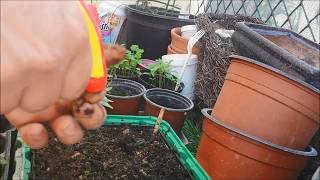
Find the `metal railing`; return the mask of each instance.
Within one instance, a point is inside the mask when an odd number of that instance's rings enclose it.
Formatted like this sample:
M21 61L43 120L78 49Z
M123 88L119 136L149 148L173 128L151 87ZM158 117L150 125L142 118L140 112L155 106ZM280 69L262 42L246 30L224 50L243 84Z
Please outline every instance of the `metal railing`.
M219 13L224 13L236 15L241 14L249 16L253 16L259 18L268 24L277 27L282 27L293 31L317 43L320 42L320 0L137 0L136 3L143 6L154 5L154 3L162 4L163 8L170 10L180 10L180 13L185 14L197 15L204 12Z
M293 31L319 44L320 29L320 4L319 0L208 0L204 8L203 6L205 12L220 13L235 14L233 15L242 14L259 18L268 24L277 27L282 27ZM206 0L202 0L203 2Z

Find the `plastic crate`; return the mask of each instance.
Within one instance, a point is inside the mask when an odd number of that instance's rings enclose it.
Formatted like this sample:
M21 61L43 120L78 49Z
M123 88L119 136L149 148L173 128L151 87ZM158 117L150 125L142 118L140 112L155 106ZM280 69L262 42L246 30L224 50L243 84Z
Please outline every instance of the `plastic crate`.
M166 121L162 121L160 125L160 131L164 136L166 141L170 148L176 152L181 163L184 167L190 171L194 179L199 180L204 180L211 179L192 155L179 138L171 127ZM105 121L105 126L112 125L121 125L125 124L139 126L154 126L156 121L156 117L146 116L128 116L112 115L108 115ZM31 169L30 154L31 150L27 146L23 146L23 152L23 180L28 180Z

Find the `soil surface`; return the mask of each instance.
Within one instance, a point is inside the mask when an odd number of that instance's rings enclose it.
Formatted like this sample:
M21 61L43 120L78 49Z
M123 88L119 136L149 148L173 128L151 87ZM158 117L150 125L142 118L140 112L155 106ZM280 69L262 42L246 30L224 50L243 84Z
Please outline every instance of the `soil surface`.
M108 94L116 96L130 96L139 95L137 94L142 93L137 89L125 87L112 87L112 88L108 93Z
M33 166L31 179L121 179L192 179L186 169L180 164L173 151L169 150L165 142L159 133L155 140L151 144L151 135L152 129L147 127L122 126L118 127L113 127L103 127L94 131L89 131L81 142L71 146L62 145L57 139L51 138L49 142L49 146L40 150L34 150L32 156L32 162Z

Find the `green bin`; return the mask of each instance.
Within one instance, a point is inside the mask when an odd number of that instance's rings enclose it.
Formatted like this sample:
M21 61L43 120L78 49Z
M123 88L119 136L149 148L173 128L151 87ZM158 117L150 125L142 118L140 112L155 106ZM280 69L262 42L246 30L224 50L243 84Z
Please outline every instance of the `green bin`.
M164 136L166 141L170 148L176 152L181 163L184 167L190 171L194 179L199 180L207 180L211 179L203 169L197 161L185 146L168 123L166 121L162 121L160 125L160 131ZM105 126L112 125L123 125L128 124L126 125L143 126L154 126L156 121L156 117L146 116L128 116L112 115L108 115L105 121ZM31 169L30 153L31 149L24 145L23 150L23 180L28 180Z

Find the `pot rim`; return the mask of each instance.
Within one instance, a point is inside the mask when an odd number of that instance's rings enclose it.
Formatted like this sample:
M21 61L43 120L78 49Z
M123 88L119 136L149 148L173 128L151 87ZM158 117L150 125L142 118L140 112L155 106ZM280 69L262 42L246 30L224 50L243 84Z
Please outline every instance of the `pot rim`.
M193 102L187 97L181 94L171 90L159 88L154 88L147 90L143 96L146 102L150 103L152 105L162 109L162 108L168 111L179 112L185 112L191 110L194 106ZM184 99L191 105L187 108L181 109L175 109L162 106L155 103L148 98L147 95L150 91L164 91L168 93L174 94L175 96L179 96L179 97Z
M133 12L147 16L153 17L155 18L159 18L168 20L172 20L184 22L193 22L196 20L194 19L184 19L176 17L162 15L149 13L150 12L145 12L140 10L136 8L136 5L127 5L126 8L132 12ZM150 6L153 7L155 6Z
M146 92L146 88L141 84L135 81L127 79L119 78L114 78L111 82L115 80L119 82L126 82L124 83L129 84L133 87L136 87L136 90L139 86L139 90L143 90L139 94L130 96L119 96L106 93L106 96L111 98L124 99L131 99L135 98L140 97Z
M238 55L230 55L229 58L232 61L236 61L238 60L248 62L255 65L259 66L263 68L271 71L287 78L297 83L302 85L307 88L315 92L316 93L320 94L320 89L318 89L315 87L299 79L284 72L280 70L268 65L261 62L257 61L253 59ZM237 60L232 60L234 58Z
M239 135L244 137L262 144L277 150L283 151L284 152L302 156L311 157L317 156L318 154L316 150L312 147L310 146L306 147L311 150L307 151L302 151L294 149L293 149L279 145L253 135L251 135L239 129L233 127L227 124L215 117L209 114L208 111L213 111L213 110L209 108L205 108L201 110L202 114L211 121L217 124L222 127L232 131L233 132Z

